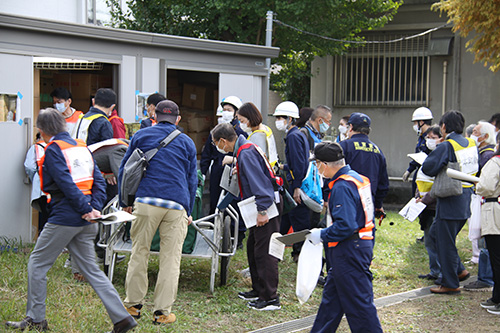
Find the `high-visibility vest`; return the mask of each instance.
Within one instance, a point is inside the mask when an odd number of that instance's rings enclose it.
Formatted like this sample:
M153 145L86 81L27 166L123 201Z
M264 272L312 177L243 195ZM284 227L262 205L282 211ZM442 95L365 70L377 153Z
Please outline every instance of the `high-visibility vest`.
M247 149L251 149L253 146L261 156L265 162L266 166L268 170L271 181L274 187L279 187L283 186L283 181L280 176L276 176L266 156L262 150L259 146L253 143L249 142L240 146L236 154L237 161L236 164L238 175L239 173L239 168L238 157L242 150ZM240 190L240 194L243 199L242 185L241 187L241 184L240 177L238 177L238 183ZM277 189L275 188L275 192Z
M77 144L73 145L61 140L54 140L49 143L46 148L51 145L54 144L58 145L65 158L69 171L74 182L84 195L92 194L94 163L92 155L83 141L79 139L76 139ZM43 190L43 174L42 169L45 158L45 154L39 162L40 178L41 189Z
M430 192L431 189L434 182L435 177L428 176L419 168L417 172L416 179L416 183L421 199L426 193Z
M38 166L40 159L44 156L46 144L43 140L40 140L35 143L35 156L37 164Z
M267 157L272 167L277 163L278 159L278 157L276 145L272 131L268 126L264 125L262 125L266 128L262 130L260 129L254 131L248 136L247 140L250 140L251 136L256 133L258 132L262 132L266 135L267 143L268 154Z
M337 180L342 179L349 181L355 184L357 188L359 194L363 209L365 217L365 223L364 227L360 228L358 231L359 238L365 240L371 240L374 238L373 233L374 225L373 221L374 215L374 206L372 198L371 187L370 181L366 176L359 175L363 181L362 182L352 176L347 174L343 174L333 181L329 183L329 188L332 189L333 185ZM333 247L337 246L339 242L329 242L327 247Z
M67 118L65 118L68 132L72 138L76 138L76 132L77 124L81 116L82 117L83 117L83 113L84 112L75 110L71 116Z
M477 175L479 165L478 164L478 151L475 142L469 138L465 138L469 141L467 147L463 147L454 140L450 139L445 140L451 144L454 150L457 161L460 166L460 171L473 176ZM462 182L462 188L469 188L474 186L473 184L466 182Z
M94 120L100 117L104 117L108 119L105 115L101 114L95 114L91 116L85 118L83 114L79 117L79 121L76 127L76 134L75 139L80 139L86 142L88 137L88 131L91 124Z

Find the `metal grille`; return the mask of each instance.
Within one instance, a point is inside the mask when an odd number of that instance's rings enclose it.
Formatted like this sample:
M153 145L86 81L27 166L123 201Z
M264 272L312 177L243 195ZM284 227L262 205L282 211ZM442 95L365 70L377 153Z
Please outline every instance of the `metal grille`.
M68 62L34 62L34 69L63 69L84 70L103 70L103 63L85 62L74 62L70 61Z
M379 44L368 44L363 47L352 48L347 55L334 57L334 105L341 106L382 106L427 105L429 92L429 74L430 64L427 52L429 41L429 36L420 37L395 43ZM401 36L378 36L372 40L389 40L398 38Z

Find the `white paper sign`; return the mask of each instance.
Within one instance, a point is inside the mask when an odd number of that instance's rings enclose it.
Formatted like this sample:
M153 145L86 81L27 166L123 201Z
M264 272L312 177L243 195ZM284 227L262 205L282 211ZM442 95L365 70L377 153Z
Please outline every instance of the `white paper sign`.
M414 221L425 208L426 206L424 203L420 202L416 202L416 198L413 198L400 210L399 215L412 222Z
M285 249L285 244L276 239L278 237L282 236L281 234L276 232L272 234L270 241L269 248L269 255L271 255L275 257L280 260L283 260L283 257Z
M252 227L256 226L257 220L257 207L255 199L255 196L253 196L239 202L238 201L238 206L240 209L240 213L247 228L248 229ZM276 205L273 201L273 204L268 208L267 213L269 220L279 215L278 210Z

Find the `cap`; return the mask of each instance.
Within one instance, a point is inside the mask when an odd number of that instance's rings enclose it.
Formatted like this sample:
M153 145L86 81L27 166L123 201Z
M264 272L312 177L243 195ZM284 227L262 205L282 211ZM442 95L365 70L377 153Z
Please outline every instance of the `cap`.
M332 142L320 142L314 149L314 154L312 158L313 159L325 162L334 162L340 160L344 158L342 147L338 143Z
M176 120L179 115L179 109L176 103L170 100L163 100L156 105L156 109L155 109L157 121L159 122L164 121L166 121L170 123L175 124Z
M371 120L366 114L360 113L352 113L349 118L348 123L348 124L352 124L353 126L360 127L370 127L371 125Z

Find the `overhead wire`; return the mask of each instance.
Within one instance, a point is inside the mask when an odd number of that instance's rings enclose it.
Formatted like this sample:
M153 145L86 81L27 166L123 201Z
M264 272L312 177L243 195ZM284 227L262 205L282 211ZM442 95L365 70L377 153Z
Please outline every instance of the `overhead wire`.
M285 23L273 18L273 22L283 26L294 30L304 34L331 41L346 43L355 44L387 44L399 42L420 37L446 27L451 26L451 23L447 23L427 30L420 33L408 36L404 36L399 38L385 41L369 41L349 40L339 39L321 35L303 30Z

